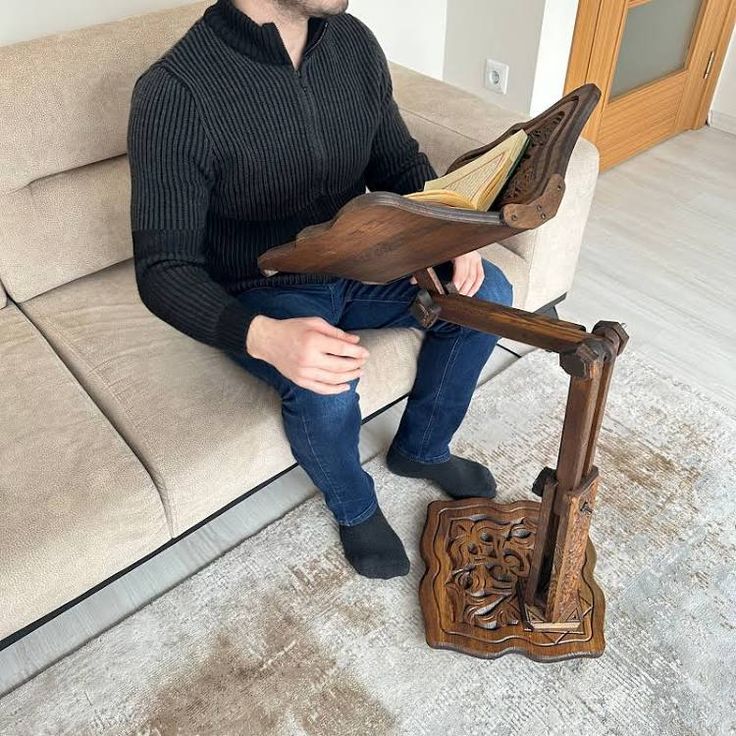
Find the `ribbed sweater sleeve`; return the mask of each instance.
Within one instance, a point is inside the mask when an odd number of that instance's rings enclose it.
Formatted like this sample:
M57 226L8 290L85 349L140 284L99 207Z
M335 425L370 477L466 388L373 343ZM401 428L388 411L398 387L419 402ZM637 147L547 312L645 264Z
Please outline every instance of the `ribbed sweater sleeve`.
M154 65L139 79L134 88L128 132L128 146L132 183L131 218L136 279L141 299L151 312L180 331L201 342L225 350L243 353L248 326L255 315L211 277L206 266L206 224L214 173L210 142L198 114L194 100L184 85L161 65Z
M393 85L387 60L385 54L373 33L368 27L363 26L374 49L381 75L381 120L372 145L370 161L366 170L366 184L371 191L387 191L399 194L406 194L422 190L426 181L438 177L425 153L419 150L419 144L409 131L393 96Z

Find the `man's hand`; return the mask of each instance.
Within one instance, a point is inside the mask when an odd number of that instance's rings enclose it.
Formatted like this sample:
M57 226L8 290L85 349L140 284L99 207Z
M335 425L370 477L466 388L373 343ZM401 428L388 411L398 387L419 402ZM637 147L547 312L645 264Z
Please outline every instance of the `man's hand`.
M482 264L482 257L478 251L473 251L453 259L454 270L452 282L460 294L470 296L474 296L477 292L482 284L485 276ZM410 281L413 285L417 283L415 278L411 277Z
M270 363L283 375L299 386L317 393L329 395L341 393L350 389L348 382L361 376L363 367L369 355L366 349L358 345L359 336L347 333L318 317L279 319L258 315L251 322L246 339L246 350L252 356Z
M461 255L453 260L454 269L452 282L460 294L468 296L474 296L481 286L484 280L485 275L482 263L482 258L478 250Z

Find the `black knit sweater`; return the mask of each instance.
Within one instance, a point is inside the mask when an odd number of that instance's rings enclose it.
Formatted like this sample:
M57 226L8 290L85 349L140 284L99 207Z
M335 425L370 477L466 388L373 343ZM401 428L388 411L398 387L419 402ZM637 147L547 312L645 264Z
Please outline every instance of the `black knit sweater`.
M297 283L330 280L325 276L281 273L267 279L258 270L257 257L267 249L294 239L302 228L331 219L342 206L368 189L406 193L417 190L436 173L406 128L394 100L386 58L371 31L351 14L309 19L307 44L299 69L295 70L274 23L259 25L232 5L231 0L219 0L192 26L183 38L137 80L133 95L128 137L132 185L131 212L137 282L142 300L152 312L190 337L224 350L244 351L247 329L254 315L233 294L267 283Z

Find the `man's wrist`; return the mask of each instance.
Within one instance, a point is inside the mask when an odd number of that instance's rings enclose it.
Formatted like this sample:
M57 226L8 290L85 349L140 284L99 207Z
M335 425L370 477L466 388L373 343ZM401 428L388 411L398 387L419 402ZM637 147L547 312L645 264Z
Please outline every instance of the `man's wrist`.
M257 359L264 359L261 347L265 342L263 339L264 332L269 322L274 320L264 315L256 315L251 321L245 339L245 350L251 356Z

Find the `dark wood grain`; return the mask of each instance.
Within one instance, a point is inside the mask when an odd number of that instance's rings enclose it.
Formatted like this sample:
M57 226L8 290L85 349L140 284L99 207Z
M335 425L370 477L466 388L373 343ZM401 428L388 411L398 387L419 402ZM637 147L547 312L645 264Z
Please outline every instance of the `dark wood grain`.
M535 605L543 609L546 604L545 589L540 590L540 580L544 564L554 553L554 544L557 535L558 519L553 509L555 504L557 487L556 472L546 467L534 483L540 485L539 489L533 489L535 493L540 493L542 499L540 507L537 536L537 542L534 548L530 562L529 573L524 582L524 601L529 605Z
M533 119L513 125L495 140L482 147L467 152L454 161L448 168L448 174L489 151L510 136L523 129L530 138L530 142L520 163L492 206L493 210L502 210L508 204L527 204L543 195L552 176L557 175L564 179L571 154L583 128L599 102L601 93L595 84L586 84L574 90Z
M585 85L561 100L537 118L514 126L492 144L466 153L452 165L448 171L472 160L523 127L530 134L530 144L518 167L488 213L412 201L392 192L373 192L359 196L343 207L331 221L306 228L292 242L270 249L258 259L262 272L320 273L372 283L386 283L544 224L554 217L564 194L564 178L569 159L580 132L601 94L594 85Z
M610 352L603 367L592 432L585 461L585 473L589 473L594 461L596 448L605 410L605 407L617 356L625 349L629 339L628 335L622 325L609 321L601 321L596 324L592 330L593 334L603 337L610 348Z
M580 344L594 336L586 331L583 326L506 306L483 301L459 294L433 295L433 301L441 308L440 319L469 327L554 352L573 350Z
M520 230L501 224L497 216L494 220L486 213L414 202L396 194L385 192L376 192L359 196L342 208L331 222L303 230L296 241L269 250L259 258L259 267L265 272L322 273L369 283L386 283L514 235Z
M526 607L517 585L526 577L535 542L540 503L529 501L501 504L485 499L470 499L461 501L436 501L429 504L427 518L421 542L421 554L427 568L420 583L419 595L424 618L426 640L431 647L449 649L489 660L515 651L538 661L549 662L584 656L591 657L600 656L605 648L604 630L605 598L594 578L596 556L592 543L587 541L582 572L577 592L580 605L573 621L568 623L569 631L526 629L525 618L539 620L532 608L525 617Z

